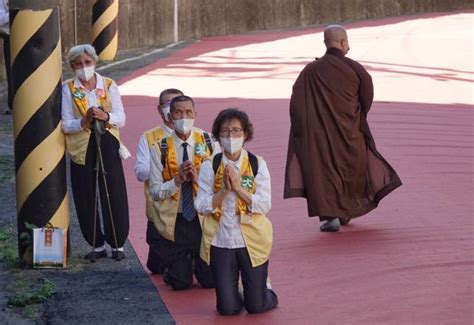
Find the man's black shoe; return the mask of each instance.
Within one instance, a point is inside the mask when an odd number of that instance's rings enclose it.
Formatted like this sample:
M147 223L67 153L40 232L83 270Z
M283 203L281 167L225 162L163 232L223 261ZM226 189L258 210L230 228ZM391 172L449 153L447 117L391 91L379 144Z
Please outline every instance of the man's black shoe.
M89 260L93 260L101 258L103 258L107 257L107 253L106 250L104 250L97 252L98 251L94 251L89 253L85 256L85 259Z
M125 259L126 256L124 252L123 251L113 250L112 251L112 258L118 261L123 260L121 259Z

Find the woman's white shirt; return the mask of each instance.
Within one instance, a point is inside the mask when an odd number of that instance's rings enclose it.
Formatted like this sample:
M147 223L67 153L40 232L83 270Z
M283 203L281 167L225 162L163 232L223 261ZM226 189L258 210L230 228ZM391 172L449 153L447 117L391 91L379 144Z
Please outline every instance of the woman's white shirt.
M217 231L211 243L214 246L222 248L239 248L246 247L240 228L240 221L237 212L237 196L235 192L230 192L224 199L221 208L221 220ZM251 195L252 202L249 208L252 213L267 214L271 207L271 181L267 165L263 159L258 159L258 172L255 178L256 192ZM212 167L212 160L204 161L201 167L198 180L199 188L197 196L195 200L195 207L198 213L205 215L211 214L215 212L212 207L212 201L214 194L214 182L215 178L214 171ZM243 157L242 153L239 158L236 162L227 159L223 153L222 158L223 165L231 164L236 168L239 175Z
M65 133L74 133L82 131L81 122L81 118L76 118L74 114L74 106L72 97L67 81L62 86L62 107L61 111L62 119L62 128ZM123 105L119 91L116 84L113 80L108 90L108 97L111 105L111 109L109 113L110 118L108 123L114 127L119 128L124 127L126 119ZM77 77L74 78L74 87L82 89L86 95L88 107L98 106L98 99L97 90L104 91L104 78L96 72L95 75L97 80L96 84L96 88L90 91L83 87L81 83Z

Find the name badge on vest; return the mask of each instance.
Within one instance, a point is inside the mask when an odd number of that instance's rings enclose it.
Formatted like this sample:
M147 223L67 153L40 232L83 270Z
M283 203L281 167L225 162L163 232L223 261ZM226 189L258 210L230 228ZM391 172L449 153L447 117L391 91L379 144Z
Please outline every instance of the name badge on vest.
M79 90L80 89L76 89L73 94L73 97L82 100L86 95Z
M194 154L198 156L206 156L206 145L204 144L199 143L195 144L195 150Z
M242 176L241 179L241 186L246 189L252 189L254 185L254 177L252 176Z

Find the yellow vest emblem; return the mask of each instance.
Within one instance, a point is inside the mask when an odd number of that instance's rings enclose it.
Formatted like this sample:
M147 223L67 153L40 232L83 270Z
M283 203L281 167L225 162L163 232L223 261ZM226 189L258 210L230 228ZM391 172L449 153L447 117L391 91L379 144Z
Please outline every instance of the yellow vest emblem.
M195 150L194 154L200 156L207 156L207 149L206 151L207 146L206 144L200 143L196 143L195 146Z
M86 95L78 89L76 89L73 94L73 97L82 100Z
M242 176L241 179L241 186L246 189L252 189L254 185L254 177L252 176Z

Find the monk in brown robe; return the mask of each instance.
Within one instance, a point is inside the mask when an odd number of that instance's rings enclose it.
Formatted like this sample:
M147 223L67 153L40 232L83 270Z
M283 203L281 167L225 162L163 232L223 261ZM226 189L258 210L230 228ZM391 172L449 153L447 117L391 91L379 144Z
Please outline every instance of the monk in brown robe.
M401 181L395 171L377 150L367 122L367 116L373 100L373 82L367 71L357 62L345 57L349 49L347 34L344 28L338 25L331 25L324 30L324 40L327 50L324 56L308 64L302 71L294 84L290 105L291 126L290 131L285 178L284 198L303 197L307 199L309 217L318 216L324 223L320 226L321 231L338 231L341 223L346 224L350 219L361 216L376 208L382 198L401 185Z

